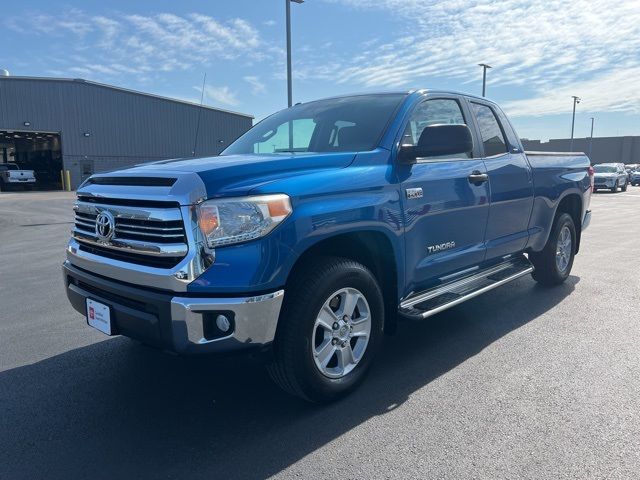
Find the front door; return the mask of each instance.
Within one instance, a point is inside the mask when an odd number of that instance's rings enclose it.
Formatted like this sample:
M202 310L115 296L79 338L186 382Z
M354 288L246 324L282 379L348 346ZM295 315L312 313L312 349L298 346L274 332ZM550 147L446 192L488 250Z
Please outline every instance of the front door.
M484 162L471 152L465 155L431 157L419 159L417 164L398 166L404 209L407 286L406 297L412 292L419 292L439 282L443 276L480 264L485 258L484 238L489 208L489 196L487 181L477 181L478 176L486 173ZM418 105L411 115L403 135L402 144L416 145L422 131L429 124L472 124L466 121L470 114L462 100L455 97L429 99Z

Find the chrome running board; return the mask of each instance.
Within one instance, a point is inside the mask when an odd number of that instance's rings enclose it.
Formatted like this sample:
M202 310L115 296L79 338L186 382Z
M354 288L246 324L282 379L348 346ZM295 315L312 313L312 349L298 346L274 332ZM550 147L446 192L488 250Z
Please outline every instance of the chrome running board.
M534 268L524 255L521 255L457 280L437 286L425 291L411 296L400 303L399 312L402 316L415 319L421 319L429 317L516 279L533 272Z

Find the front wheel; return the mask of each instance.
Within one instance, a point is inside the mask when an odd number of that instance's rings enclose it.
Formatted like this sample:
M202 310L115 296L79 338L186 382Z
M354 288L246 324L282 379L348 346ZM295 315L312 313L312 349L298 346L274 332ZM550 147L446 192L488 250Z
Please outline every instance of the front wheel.
M271 378L287 392L312 402L323 403L333 401L349 393L361 382L369 369L382 338L384 311L382 292L374 276L364 265L349 259L333 257L321 257L306 265L296 276L287 288L282 312L274 345L274 361L267 367Z
M571 216L566 213L562 213L555 219L550 236L545 246L542 251L531 253L529 258L535 269L532 275L537 282L544 285L558 285L564 282L569 275L574 261L576 240L576 232L574 222Z
M611 192L616 193L618 189L619 184L618 181L616 181L614 186L611 188Z
M628 183L626 181L622 188L621 189L622 192L626 192L627 190Z

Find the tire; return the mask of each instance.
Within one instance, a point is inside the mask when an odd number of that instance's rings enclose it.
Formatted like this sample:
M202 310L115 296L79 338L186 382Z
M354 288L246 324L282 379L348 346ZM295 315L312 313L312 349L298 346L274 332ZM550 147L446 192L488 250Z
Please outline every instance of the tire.
M308 263L292 280L285 293L284 302L274 343L274 357L267 369L273 381L286 392L314 403L328 403L343 397L355 389L364 378L379 348L383 335L384 304L382 292L373 274L363 265L350 259L335 257L320 257ZM342 309L349 306L357 296L358 307L353 310L354 332L359 330L362 336L352 336L347 324L342 325ZM364 319L356 324L358 318L366 318L367 307L370 328L367 340L362 330L366 327ZM354 351L354 357L342 357L341 351ZM348 364L342 358L356 358L357 362ZM324 326L329 321L334 321L330 329ZM323 358L328 360L325 367L320 366ZM335 347L335 353L325 355L321 352L331 352ZM338 324L335 320L340 320L339 330L334 327ZM341 371L341 364L348 366ZM335 335L342 335L339 340Z
M574 221L568 213L561 213L555 219L550 236L545 246L542 251L531 253L529 258L535 269L532 275L535 281L543 285L550 286L559 285L569 277L575 256L576 232ZM563 248L563 254L558 253L562 247L558 245L562 240L562 235L566 235L565 228L567 229L570 236L570 243L568 247ZM558 256L563 257L563 261L557 261Z
M628 185L626 181L624 185L621 189L622 192L626 192L627 190Z
M619 185L618 181L616 181L614 187L611 188L611 192L614 193L616 193Z

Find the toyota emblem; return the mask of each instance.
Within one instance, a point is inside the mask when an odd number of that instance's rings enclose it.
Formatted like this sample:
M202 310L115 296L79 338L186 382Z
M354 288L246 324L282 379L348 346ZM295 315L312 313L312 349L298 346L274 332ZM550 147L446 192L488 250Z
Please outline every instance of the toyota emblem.
M106 211L102 211L96 216L95 232L97 236L99 241L104 242L109 242L113 238L115 229L115 221L113 216L110 212Z

